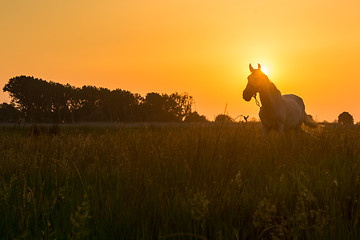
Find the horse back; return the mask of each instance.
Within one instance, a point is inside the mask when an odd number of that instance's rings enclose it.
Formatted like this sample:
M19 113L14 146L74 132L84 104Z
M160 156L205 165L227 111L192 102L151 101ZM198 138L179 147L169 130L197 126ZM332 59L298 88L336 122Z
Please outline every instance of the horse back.
M306 115L305 110L305 106L303 100L299 97L295 95L291 94L287 94L282 96L286 104L286 114L285 125L289 128L296 128L300 127Z
M294 102L298 104L300 108L300 109L305 111L305 106L303 100L299 96L292 94L284 94L286 95L282 95L282 96L285 101L285 102L289 103L290 102Z

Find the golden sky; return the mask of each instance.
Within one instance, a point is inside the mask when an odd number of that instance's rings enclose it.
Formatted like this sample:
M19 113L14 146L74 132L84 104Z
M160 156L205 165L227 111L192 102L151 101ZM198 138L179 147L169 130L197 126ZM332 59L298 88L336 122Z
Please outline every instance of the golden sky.
M272 1L206 0L37 0L0 1L0 47L0 83L1 89L9 78L20 75L27 75L62 83L69 83L76 86L91 85L113 89L119 88L142 94L154 91L162 93L187 92L195 98L195 110L213 120L215 115L223 113L226 105L228 113L234 117L241 114L258 117L258 108L253 100L247 103L241 98L249 74L248 63L255 65L259 63L268 70L270 78L283 93L293 93L303 98L307 113L313 115L315 119L333 121L343 111L351 112L356 121L360 121L360 66L360 0L303 0L299 1L279 0ZM0 92L0 101L9 101L8 94Z

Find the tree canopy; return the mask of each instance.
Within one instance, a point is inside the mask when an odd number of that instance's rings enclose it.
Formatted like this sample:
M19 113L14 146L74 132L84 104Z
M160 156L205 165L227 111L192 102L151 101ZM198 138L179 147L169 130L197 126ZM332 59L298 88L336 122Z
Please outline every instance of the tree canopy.
M0 121L6 121L21 117L30 122L64 122L103 121L136 122L144 121L151 122L181 122L192 114L193 97L185 93L181 94L176 92L171 94L148 93L145 97L120 89L110 90L106 88L100 88L92 86L75 87L69 84L65 85L28 76L18 76L10 79L3 89L4 92L9 92L11 99L11 104L2 103L0 111L6 111L6 113Z
M15 107L13 104L2 103L1 105L0 103L0 122L18 122L21 116L21 112L17 109Z

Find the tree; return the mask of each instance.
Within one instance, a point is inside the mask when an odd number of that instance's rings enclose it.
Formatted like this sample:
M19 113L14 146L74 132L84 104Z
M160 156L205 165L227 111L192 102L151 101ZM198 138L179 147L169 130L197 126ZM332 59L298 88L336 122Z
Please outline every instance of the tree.
M15 108L14 104L11 104L4 103L0 104L0 122L18 122L21 117L21 113L19 110Z
M199 115L195 110L194 112L188 113L184 120L184 122L208 122L208 121L204 115Z
M14 105L16 107L23 112L27 120L34 121L51 121L54 114L54 98L55 100L52 84L45 81L41 79L34 78L34 77L21 76L19 77L15 77L10 79L8 83L4 86L3 91L8 91L12 99L11 101Z
M131 92L119 89L117 89L112 91L108 92L103 91L104 95L103 100L103 110L108 120L115 121L126 122L135 121L139 120L138 114L136 114L139 109L139 105L141 101L141 96L136 94L132 94Z
M175 122L180 120L182 120L177 118L176 113L175 115L177 105L175 101L169 97L169 95L152 92L147 94L142 104L143 116L143 120L151 122Z
M147 94L145 98L141 100L141 104L142 118L143 121L158 122L181 122L191 111L191 107L193 102L192 97L187 94L174 93L170 95L166 94L161 94L152 92Z
M178 119L183 120L192 112L192 106L194 102L192 96L190 96L186 93L181 94L176 92L176 93L171 94L169 97L171 99L176 103L176 107L173 110L174 114L176 115Z
M352 115L347 112L345 112L341 113L338 117L338 123L347 125L351 125L354 124L354 120Z
M144 98L139 95L119 89L113 90L91 86L75 87L68 84L65 85L32 77L24 76L19 76L10 79L8 83L4 86L3 91L9 92L11 99L12 106L21 112L27 121L38 122L66 122L89 121L120 121L124 122L137 121L170 122L180 122L191 113L191 109L193 102L193 98L186 93L184 94L174 93L170 95L166 94L150 93Z
M216 116L215 121L216 122L233 122L233 120L229 115L225 114L220 114Z
M68 104L68 99L70 98L70 94L71 88L68 87L58 83L53 82L49 82L48 86L47 87L46 96L48 102L49 100L49 105L50 105L47 110L51 116L51 121L54 122L66 122L70 120L70 110Z
M58 83L44 81L44 80L26 76L19 76L10 79L8 83L4 87L2 91L9 92L12 104L19 110L24 113L25 118L29 121L42 122L60 122L65 121L70 109L67 106L69 95L69 89L63 85Z

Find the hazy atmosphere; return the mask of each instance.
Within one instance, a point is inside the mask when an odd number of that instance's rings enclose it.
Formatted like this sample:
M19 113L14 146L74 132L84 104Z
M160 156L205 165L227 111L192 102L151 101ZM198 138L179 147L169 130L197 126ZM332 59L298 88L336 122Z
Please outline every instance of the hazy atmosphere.
M4 86L11 77L26 75L61 83L69 83L75 86L92 85L114 89L119 88L142 94L154 91L162 93L186 92L195 98L195 110L213 120L216 114L223 113L226 105L228 113L233 117L243 114L258 117L258 109L253 100L249 102L242 101L242 92L246 85L249 72L248 65L260 63L281 92L301 95L306 105L306 111L318 121L334 121L341 112L347 111L353 115L356 122L360 120L359 98L360 74L358 70L360 51L359 11L360 2L355 0L337 1L284 1L185 1L181 0L165 1L84 1L48 1L42 0L26 1L0 1L0 21L1 29L0 86ZM10 101L8 94L1 92L0 101Z
M271 1L156 0L85 0L2 0L0 4L0 53L0 239L189 239L216 240L239 239L319 240L360 239L360 70L360 0L294 1L279 0Z

